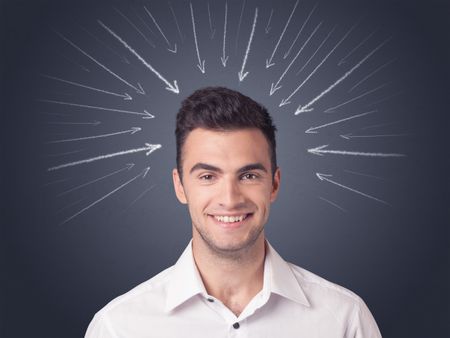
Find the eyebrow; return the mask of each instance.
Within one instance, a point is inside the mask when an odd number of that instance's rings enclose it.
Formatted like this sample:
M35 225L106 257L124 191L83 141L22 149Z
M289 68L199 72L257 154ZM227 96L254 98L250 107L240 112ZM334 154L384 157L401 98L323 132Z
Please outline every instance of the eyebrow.
M191 175L194 171L201 170L206 170L221 173L223 173L223 170L215 166L206 163L202 163L201 162L197 163L191 168L190 173ZM241 173L253 170L260 170L266 173L268 172L266 168L260 163L253 163L244 166L238 169L236 173Z

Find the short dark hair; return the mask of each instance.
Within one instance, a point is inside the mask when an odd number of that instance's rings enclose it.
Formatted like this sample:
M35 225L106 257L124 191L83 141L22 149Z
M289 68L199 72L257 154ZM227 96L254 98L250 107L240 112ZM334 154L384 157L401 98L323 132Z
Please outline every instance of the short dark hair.
M175 132L176 140L176 158L177 168L180 175L180 179L182 179L182 148L189 133L197 128L202 128L212 130L223 131L250 128L256 128L260 130L268 141L271 163L272 176L274 175L277 167L276 152L276 143L275 136L276 128L269 113L265 107L239 92L223 87L208 87L197 90L182 101L180 109L176 117L176 128Z

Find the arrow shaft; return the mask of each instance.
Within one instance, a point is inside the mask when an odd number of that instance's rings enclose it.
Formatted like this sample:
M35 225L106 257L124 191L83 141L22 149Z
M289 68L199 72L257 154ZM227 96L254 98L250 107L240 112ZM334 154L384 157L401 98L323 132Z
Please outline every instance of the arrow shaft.
M197 38L195 21L194 16L194 12L193 8L192 3L190 3L191 17L193 29L194 39L198 61L199 65L201 65L202 64L199 50Z
M208 17L209 23L211 34L213 33L212 21L211 16L210 5L209 0L207 4Z
M120 97L125 97L125 95L112 92L101 89L96 88L85 85L67 80L47 75L42 75L42 76L58 81L70 84L76 86L88 89L95 91Z
M337 150L317 149L319 150L315 150L315 152L320 153L332 154L345 155L357 156L376 157L402 157L407 156L403 154L393 153L379 153L365 152L345 151L341 150Z
M268 21L266 26L265 31L268 32L272 17L274 11L272 8L271 10Z
M316 102L338 85L354 72L357 69L369 58L390 40L390 38L384 41L374 49L361 60L334 83L316 97L306 105L302 108L307 109Z
M367 41L375 34L376 30L375 30L367 36L357 45L345 56L341 59L339 63L341 63L343 62L351 55L360 47Z
M172 85L157 71L145 60L130 46L119 36L108 27L100 21L97 22L112 35L126 48L134 55L150 70L162 81L169 87L172 87Z
M106 71L130 87L139 92L138 88L137 88L112 71L94 58L87 53L63 35L61 33L57 32L58 35L69 44L80 52L98 65Z
M308 38L304 43L293 59L291 61L284 72L282 74L276 84L277 87L281 81L289 70L290 68L299 56L303 50L304 48L314 35L320 27L322 24L322 22L320 22L315 28Z
M395 59L394 59L385 63L366 76L352 87L349 90L349 92L353 91L354 89L362 83L387 66L395 61Z
M296 94L307 81L315 74L326 61L332 54L348 36L353 30L356 26L356 25L357 24L353 25L339 41L330 51L324 58L314 69L308 76L294 91L288 98L289 101L292 97L292 96ZM334 27L332 31L334 31L335 27Z
M101 160L114 157L128 154L151 150L155 146L150 145L150 146L127 150L109 154L102 155L91 158L86 159L68 163L62 164L54 167L48 168L48 171L52 171L64 168L81 164L90 163L99 160Z
M382 200L367 194L357 190L344 185L334 181L326 177L321 177L325 180L342 188L346 189L350 191L358 194L365 197L379 202L384 204L389 205L388 203Z
M50 100L41 100L39 101L45 102L63 105L73 106L77 107L94 109L107 111L111 111L129 114L140 115L147 115L142 113L132 111L109 108L94 106L88 105L65 102Z
M347 137L352 138L371 138L388 137L396 137L409 136L409 134L380 134L378 135L350 135Z
M318 52L329 38L331 35L334 29L334 27L328 34L325 38L316 49L312 55L310 57L304 64L300 70L296 73L296 75L300 74L303 70L305 68Z
M241 25L242 23L243 15L245 8L246 4L246 0L243 0L240 15L237 30L236 38L235 49L235 53L237 53L238 46L240 34Z
M178 21L173 8L170 2L169 1L169 5L168 3L170 9L176 25L177 27L178 32L181 40L182 41L184 42L184 39L182 34L181 31Z
M273 51L269 60L269 63L271 63L275 54L284 35L291 20L294 13L299 2L299 0L297 0L294 6L286 23L281 34Z
M71 192L79 189L94 183L109 177L114 175L127 169L128 169L128 166L121 169L120 169L108 174L85 183L74 187L59 194L56 196L59 197L65 195Z
M255 11L254 18L252 26L252 28L247 46L241 69L241 74L245 73L244 72L244 68L245 68L248 57L250 50L251 45L253 38L256 26L258 14L258 8L256 8Z
M141 32L137 27L129 18L116 8L113 9L121 16L144 38L145 42L146 41L154 48L156 47L154 43L150 40L148 39L146 35Z
M157 28L165 40L169 47L170 47L170 43L169 42L159 25L156 20L148 9L144 5L144 9L150 17Z
M226 42L227 24L227 17L228 13L227 2L225 2L225 9L224 26L223 43L223 56L224 60L226 56Z
M290 47L286 53L284 57L285 58L289 55L292 49L302 32L307 23L312 15L318 4L316 4L313 8L308 15L306 19L302 25L293 42Z
M130 133L134 131L133 129L129 129L131 130L127 130L113 133L99 135L84 137L68 139L58 140L47 142L47 144L51 144L68 142L85 140L108 137L123 134Z
M371 90L364 92L364 93L357 96L336 106L326 109L325 112L335 110L347 104L355 101L376 91L386 86L388 84L383 84Z
M116 192L129 184L135 180L142 175L144 174L140 172L140 174L127 181L121 185L105 195L87 206L68 218L62 223L61 224L67 223L68 222L77 216L91 208Z
M326 124L315 127L309 129L310 131L315 130L326 127L346 121L356 118L360 117L376 112L376 110L373 110L371 111L355 115L342 119L336 121L330 122Z

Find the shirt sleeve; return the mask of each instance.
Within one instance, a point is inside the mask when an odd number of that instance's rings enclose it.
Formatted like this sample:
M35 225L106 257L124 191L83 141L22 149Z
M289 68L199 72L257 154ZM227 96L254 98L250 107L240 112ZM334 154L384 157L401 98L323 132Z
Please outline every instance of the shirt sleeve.
M97 313L92 320L89 325L86 332L85 337L86 338L117 338L117 336L113 331L107 318L103 315L99 313Z
M350 320L346 333L345 338L380 338L382 337L376 322L372 315L370 311L362 299L359 299L359 301L355 307L352 318Z

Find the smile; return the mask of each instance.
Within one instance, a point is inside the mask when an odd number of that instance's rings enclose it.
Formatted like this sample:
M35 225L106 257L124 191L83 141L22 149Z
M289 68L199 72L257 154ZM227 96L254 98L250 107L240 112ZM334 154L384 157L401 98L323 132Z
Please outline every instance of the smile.
M214 217L217 221L225 223L229 223L240 222L244 220L250 214L245 214L243 215L229 216L225 216L215 215Z

